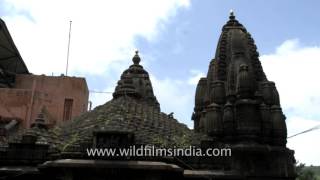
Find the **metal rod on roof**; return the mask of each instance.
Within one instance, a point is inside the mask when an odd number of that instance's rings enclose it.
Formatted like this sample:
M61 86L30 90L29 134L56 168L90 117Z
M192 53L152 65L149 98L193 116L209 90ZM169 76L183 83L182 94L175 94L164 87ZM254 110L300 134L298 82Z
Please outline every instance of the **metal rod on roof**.
M68 70L69 56L70 47L71 33L71 29L72 21L70 21L69 32L68 46L67 53L67 57L66 72L66 77L68 74Z

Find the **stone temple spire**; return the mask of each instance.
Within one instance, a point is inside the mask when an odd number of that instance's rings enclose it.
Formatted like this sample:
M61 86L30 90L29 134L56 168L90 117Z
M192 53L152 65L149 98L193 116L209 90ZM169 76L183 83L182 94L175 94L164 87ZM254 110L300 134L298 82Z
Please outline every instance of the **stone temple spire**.
M160 106L153 92L152 84L151 83L148 72L144 69L142 65L139 64L141 60L140 55L139 57L138 51L135 51L135 55L132 59L133 63L129 68L122 73L121 78L118 82L118 83L113 94L113 98L125 97L129 96L133 98L135 98L148 104L152 106L157 106L160 110Z
M194 112L192 116L194 123L194 131L207 135L205 139L201 140L201 145L203 148L222 147L227 147L232 149L232 156L223 160L220 167L225 171L226 169L239 172L250 178L242 178L245 179L277 179L295 179L294 158L293 151L286 147L287 132L285 118L280 105L279 95L274 83L268 80L262 68L256 46L253 39L246 29L236 18L231 11L229 19L223 27L214 58L210 63L207 76L200 79L196 89ZM218 166L219 161L211 163Z
M234 137L241 141L245 141L265 143L272 145L278 145L285 146L287 134L285 121L285 117L282 112L280 105L278 92L273 82L267 80L262 68L256 46L253 39L244 26L237 21L232 10L228 21L223 27L221 35L218 43L214 60L211 61L207 77L201 78L198 84L196 92L194 113L192 117L196 131L205 133L212 137L222 141L228 141Z

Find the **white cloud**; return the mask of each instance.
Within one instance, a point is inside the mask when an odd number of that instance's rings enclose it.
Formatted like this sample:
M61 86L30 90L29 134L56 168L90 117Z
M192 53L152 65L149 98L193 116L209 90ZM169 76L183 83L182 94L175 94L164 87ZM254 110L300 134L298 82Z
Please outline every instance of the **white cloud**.
M4 18L14 40L30 71L36 74L52 74L59 75L65 71L69 25L69 21L72 20L72 28L69 66L70 70L69 75L73 73L84 76L90 74L97 76L108 76L108 83L103 89L97 89L94 87L88 87L92 90L107 92L113 92L116 82L123 70L129 66L128 62L131 58L135 49L134 38L138 36L145 38L149 41L156 41L158 33L163 29L170 18L176 15L177 11L190 6L189 0L174 0L152 1L147 0L127 1L122 0L112 1L97 0L93 1L64 1L60 0L52 1L42 1L34 0L24 1L15 0L6 2L18 12L29 12L29 16L19 13L15 14L11 13ZM112 93L90 93L90 99L93 103L93 107L103 104L112 98ZM166 101L176 95L163 94L158 96L162 101ZM168 89L164 86L171 84L168 80L162 80L158 86L161 89ZM172 111L178 110L176 106L170 110L173 106L169 105L165 110ZM147 60L141 63L148 65ZM172 92L175 92L175 87L172 87ZM143 58L143 53L139 53Z
M10 14L4 18L16 44L31 72L38 74L51 74L51 72L58 74L65 72L67 45L68 40L69 20L72 20L72 29L70 55L70 71L97 74L101 74L107 71L110 63L118 61L127 60L135 49L134 44L134 39L137 35L143 37L150 41L156 40L157 35L173 15L174 16L180 8L188 8L190 4L189 0L174 0L152 1L145 0L129 1L120 0L114 1L97 0L83 1L72 0L68 1L57 0L53 1L33 0L24 1L16 0L5 1L11 5L18 11L29 11L30 17L20 13L15 15ZM31 15L33 20L29 20Z
M158 100L160 104L162 112L169 113L174 112L174 117L179 120L179 122L186 124L189 128L193 128L193 121L191 120L191 116L193 112L194 104L194 99L196 86L200 78L205 76L203 72L194 69L190 71L189 76L184 79L176 79L168 77L164 77L160 78L155 76L150 72L150 77L154 91L154 93Z
M108 101L112 99L112 93L114 92L114 88L112 87L107 87L106 89L102 90L91 90L89 99L92 104L91 110L92 110L97 106L105 104Z
M260 58L264 70L269 80L274 81L275 82L280 95L281 103L283 109L288 117L287 122L288 134L289 136L308 129L316 125L320 124L320 86L318 78L320 77L320 73L319 69L320 65L320 47L307 47L301 46L298 39L284 41L277 49L275 53L271 54L263 55ZM320 137L320 130L311 132L294 137L288 139L288 146L294 150L296 159L300 162L308 164L319 165L320 159L320 144L316 142Z
M284 42L278 47L276 49L276 53L279 54L284 55L289 54L293 51L298 50L299 46L299 40L297 39L292 39L288 40Z
M199 78L206 77L205 73L202 72L198 70L192 70L189 72L193 75L188 79L188 83L191 85L197 85L199 80L201 79Z
M194 95L195 87L188 84L186 80L181 80L168 78L160 79L151 74L150 78L153 86L155 96L156 96L159 102L161 107L161 111L168 113L174 112L174 117L178 119L181 122L188 125L191 129L193 126L193 121L191 121L191 116L194 104Z
M320 65L320 47L300 47L299 41L295 39L286 41L280 46L277 49L275 53L261 56L261 61L265 72L269 80L274 81L280 94L281 104L288 111L292 111L295 113L309 117L320 117L320 85L319 81L320 73L319 69Z

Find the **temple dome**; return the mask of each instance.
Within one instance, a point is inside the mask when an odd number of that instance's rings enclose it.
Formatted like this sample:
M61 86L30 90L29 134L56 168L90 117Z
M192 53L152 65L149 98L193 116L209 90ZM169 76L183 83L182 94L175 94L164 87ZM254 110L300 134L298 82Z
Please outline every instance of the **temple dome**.
M159 104L154 94L152 86L148 72L144 70L143 66L139 64L141 60L140 55L139 57L138 51L136 51L134 57L132 58L133 64L127 69L123 72L113 94L114 99L125 96L129 96L137 99L150 105L160 108Z

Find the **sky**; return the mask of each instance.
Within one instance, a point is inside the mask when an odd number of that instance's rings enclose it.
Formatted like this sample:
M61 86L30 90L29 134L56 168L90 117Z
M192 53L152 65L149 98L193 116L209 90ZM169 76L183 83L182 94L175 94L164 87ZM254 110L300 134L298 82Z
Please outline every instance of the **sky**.
M97 91L113 92L117 81L123 71L131 65L134 52L137 48L142 59L141 63L150 75L155 94L161 105L161 111L168 113L173 112L176 119L192 128L191 116L194 104L194 97L196 85L199 79L207 73L209 62L214 56L217 43L222 27L228 19L229 11L233 9L237 18L251 34L258 48L262 65L268 79L275 82L280 95L281 104L287 119L288 136L292 135L320 124L320 84L318 79L320 75L320 24L319 1L315 0L294 1L290 0L273 0L263 1L241 0L220 1L216 0L204 0L200 1L190 0L100 0L68 0L0 0L0 16L6 23L16 45L30 72L37 74L56 75L65 74L69 26L69 21L72 21L68 75L85 77L90 90ZM304 134L288 139L288 147L294 150L296 159L308 165L320 165L320 130ZM111 93L101 94L90 93L90 98L94 106L100 105L113 98Z

